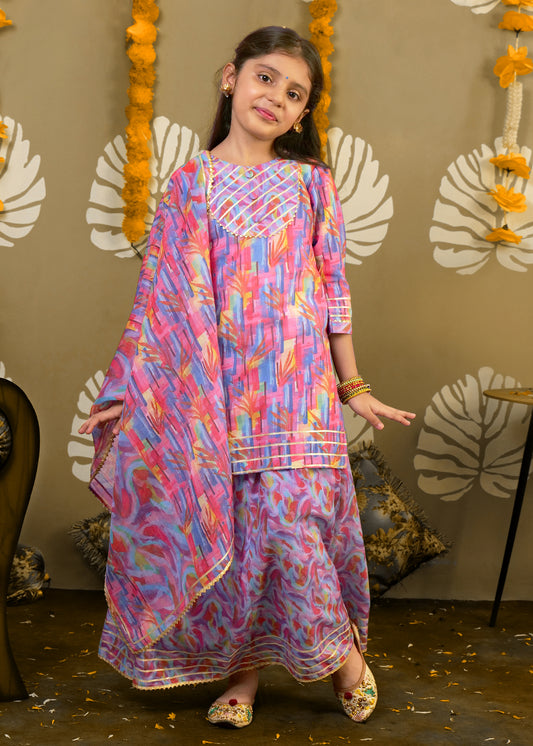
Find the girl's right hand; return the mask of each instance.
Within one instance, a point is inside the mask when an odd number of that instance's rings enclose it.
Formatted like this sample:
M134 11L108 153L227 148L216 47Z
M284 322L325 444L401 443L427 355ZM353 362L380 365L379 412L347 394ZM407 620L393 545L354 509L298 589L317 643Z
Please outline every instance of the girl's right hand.
M91 415L88 420L81 425L78 432L82 434L86 433L89 434L93 432L94 428L112 420L116 420L115 426L113 428L113 434L116 435L120 432L120 420L122 413L123 403L119 402L106 409Z

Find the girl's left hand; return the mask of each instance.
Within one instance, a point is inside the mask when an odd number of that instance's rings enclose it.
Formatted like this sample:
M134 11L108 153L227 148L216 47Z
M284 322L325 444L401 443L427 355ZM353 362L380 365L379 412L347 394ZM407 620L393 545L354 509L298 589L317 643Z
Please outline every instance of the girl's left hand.
M381 430L385 427L377 415L382 416L405 425L410 425L410 421L416 417L415 413L403 411L389 406L382 403L369 393L365 393L351 398L347 403L354 413L363 417L377 430Z

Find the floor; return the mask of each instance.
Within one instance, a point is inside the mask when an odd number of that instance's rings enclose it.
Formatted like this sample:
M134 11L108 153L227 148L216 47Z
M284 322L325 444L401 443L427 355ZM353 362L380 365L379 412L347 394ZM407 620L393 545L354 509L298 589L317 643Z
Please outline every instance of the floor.
M353 724L338 707L328 680L304 686L297 684L279 667L263 671L252 724L244 730L227 730L209 724L205 718L208 706L221 690L220 683L154 692L139 692L97 657L97 647L105 610L104 595L98 592L48 590L44 599L29 605L8 608L9 635L15 658L30 695L25 701L0 702L0 742L13 746L78 744L209 745L342 745L369 742L372 746L450 744L508 744L528 746L533 743L533 602L503 602L496 627L489 628L490 603L460 603L382 599L373 606L367 661L375 673L379 689L378 708L366 724Z

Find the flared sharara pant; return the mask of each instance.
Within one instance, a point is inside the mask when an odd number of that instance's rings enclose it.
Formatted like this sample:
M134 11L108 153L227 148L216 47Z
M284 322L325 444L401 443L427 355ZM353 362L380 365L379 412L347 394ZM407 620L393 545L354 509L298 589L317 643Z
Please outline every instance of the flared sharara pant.
M366 646L369 603L368 577L361 528L351 472L347 469L307 468L260 472L234 476L235 545L233 562L224 576L203 594L172 629L152 647L139 654L133 652L126 646L112 617L108 611L100 644L99 655L139 688L163 688L222 679L237 671L281 664L300 682L317 680L333 672L346 660L353 643L352 623L357 626L364 650Z

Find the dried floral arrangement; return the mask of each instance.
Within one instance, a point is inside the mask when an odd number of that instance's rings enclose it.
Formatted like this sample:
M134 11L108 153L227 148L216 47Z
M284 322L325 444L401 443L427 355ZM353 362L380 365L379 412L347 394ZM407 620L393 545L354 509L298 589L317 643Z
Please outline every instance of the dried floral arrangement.
M12 25L12 21L6 17L6 12L0 9L0 29L7 27ZM7 129L7 125L0 120L0 139L8 139ZM0 156L0 171L4 168L5 162L5 158ZM0 212L4 211L4 204L2 200L0 194Z
M498 28L515 32L515 43L508 45L507 54L498 58L494 67L494 72L499 78L501 87L507 89L507 100L502 145L506 151L489 160L502 172L502 183L497 184L489 192L503 212L502 224L485 236L486 240L493 242L505 241L510 243L519 244L522 238L509 227L509 214L523 212L527 209L526 198L524 194L510 186L512 180L517 178L530 179L530 170L525 157L521 155L518 143L518 132L522 110L523 84L518 80L519 76L527 75L533 71L533 60L527 56L528 50L526 46L519 46L520 34L533 30L533 16L527 12L533 10L533 0L501 0L504 5L517 8L505 12Z
M124 203L124 217L122 225L123 232L132 245L142 237L146 231L145 218L148 211L147 201L150 195L149 186L151 175L149 162L151 151L148 143L151 138L151 130L150 125L153 114L153 88L155 80L154 64L156 57L154 45L157 35L156 21L159 15L159 9L155 0L132 0L132 17L135 23L127 28L128 56L131 61L128 92L129 104L126 109L128 123L126 127L126 144L127 162L124 167L125 183L122 192Z
M337 9L337 0L312 0L308 9L313 19L309 25L310 39L318 49L321 59L324 75L324 87L322 95L313 115L319 134L321 143L322 157L325 158L327 139L327 131L329 124L328 112L331 100L330 94L331 86L331 63L328 56L335 50L330 38L333 34L332 19Z

